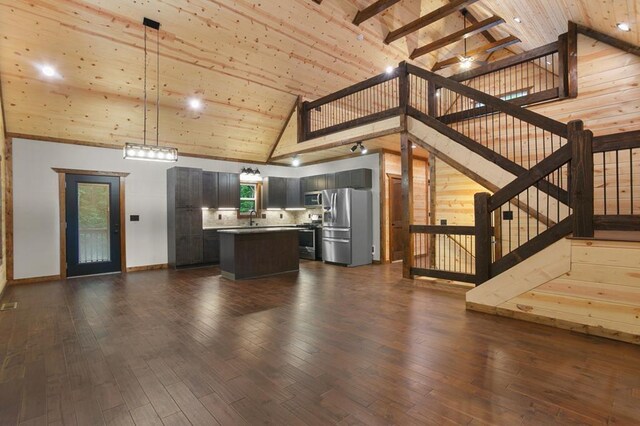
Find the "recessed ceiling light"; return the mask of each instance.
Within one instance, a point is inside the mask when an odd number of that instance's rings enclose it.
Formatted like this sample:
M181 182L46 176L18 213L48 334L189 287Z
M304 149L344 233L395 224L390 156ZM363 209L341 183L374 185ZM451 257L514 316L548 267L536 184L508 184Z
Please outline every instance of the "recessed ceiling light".
M395 69L391 66L387 66L386 68L386 72L387 74L391 74L394 70Z
M57 75L55 68L49 65L44 65L40 67L42 74L46 77L53 77Z
M521 18L517 17L514 17L514 21L517 23L521 23L522 22Z
M362 34L358 34L356 38L359 41L363 41L364 39L364 35Z
M194 110L198 110L202 108L202 102L200 99L196 98L190 98L188 102L190 108Z
M410 146L414 149L418 147L417 146L416 144L412 144L412 146Z
M629 24L624 22L621 22L616 24L617 28L622 31L627 32L631 31L631 28Z

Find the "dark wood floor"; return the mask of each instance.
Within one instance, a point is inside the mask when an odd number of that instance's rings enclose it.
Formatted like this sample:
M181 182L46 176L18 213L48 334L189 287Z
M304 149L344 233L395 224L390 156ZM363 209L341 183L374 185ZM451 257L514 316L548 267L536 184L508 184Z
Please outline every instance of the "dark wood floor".
M306 261L299 273L248 282L232 282L219 278L215 268L186 271L158 271L79 279L55 283L10 287L2 301L18 301L18 311L0 312L0 424L204 424L405 424L640 424L640 347L513 320L465 311L463 296L414 287L399 279L400 265L348 269Z

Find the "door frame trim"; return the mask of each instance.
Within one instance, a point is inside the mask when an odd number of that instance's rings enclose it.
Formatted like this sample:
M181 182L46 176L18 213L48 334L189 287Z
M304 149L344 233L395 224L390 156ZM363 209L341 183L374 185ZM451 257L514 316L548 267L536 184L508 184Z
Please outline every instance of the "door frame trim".
M121 273L127 273L126 258L126 232L125 199L125 178L131 173L125 172L116 172L89 170L83 170L59 168L51 168L58 174L59 194L59 212L60 216L59 220L60 234L60 278L63 279L67 278L67 269L66 265L67 261L66 244L66 174L83 175L106 176L119 177L120 203L120 242L121 264Z
M388 247L389 263L399 262L400 260L393 261L392 256L393 252L391 248L392 248L391 229L392 229L391 220L391 179L398 179L402 180L402 175L393 173L386 173L386 186L389 196L387 199L387 205L389 212L386 218L386 226L388 234Z

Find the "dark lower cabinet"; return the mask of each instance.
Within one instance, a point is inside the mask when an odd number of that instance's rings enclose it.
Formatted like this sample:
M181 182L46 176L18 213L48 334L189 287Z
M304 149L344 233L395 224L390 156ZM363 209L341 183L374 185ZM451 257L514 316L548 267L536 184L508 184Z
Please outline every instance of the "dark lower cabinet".
M220 236L217 230L204 230L203 235L203 259L204 263L216 264L220 262Z

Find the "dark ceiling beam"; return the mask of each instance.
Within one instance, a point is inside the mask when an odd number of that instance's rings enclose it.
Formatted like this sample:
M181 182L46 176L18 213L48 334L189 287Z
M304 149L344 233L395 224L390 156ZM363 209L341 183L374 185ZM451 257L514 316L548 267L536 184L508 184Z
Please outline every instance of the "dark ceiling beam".
M323 0L313 0L315 3L320 4L321 4Z
M451 2L415 20L410 23L390 32L386 37L384 41L387 44L404 37L449 15L457 11L461 10L474 3L479 0L452 0Z
M471 50L467 52L467 56L474 57L486 53L491 53L496 51L521 42L521 40L514 36L509 36L507 37L492 43L486 44L476 49ZM438 62L433 66L432 71L434 72L446 67L456 64L460 62L459 56L455 56Z
M472 25L478 23L479 21L472 12L467 9L465 9L462 13L466 13L466 17L467 19ZM482 36L490 43L494 43L498 40L488 31L486 30L481 32Z
M353 24L358 25L367 20L389 8L402 0L379 0L362 10L358 11L353 21Z
M465 29L458 31L433 42L421 47L414 49L410 56L410 59L415 59L431 52L439 49L455 42L492 28L505 22L503 18L495 16L493 16L470 26Z

